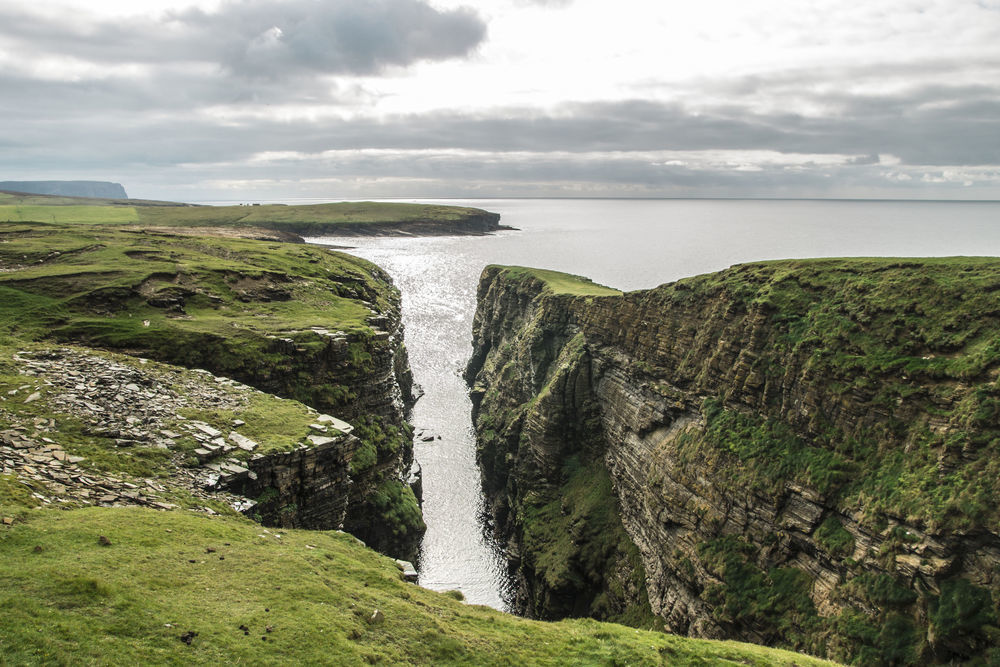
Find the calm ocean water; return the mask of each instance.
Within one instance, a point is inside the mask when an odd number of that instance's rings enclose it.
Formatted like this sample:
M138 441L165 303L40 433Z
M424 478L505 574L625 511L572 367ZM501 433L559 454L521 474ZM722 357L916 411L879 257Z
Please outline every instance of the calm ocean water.
M607 285L627 290L651 287L683 277L719 270L744 261L803 257L1000 255L1000 202L936 202L781 200L449 200L438 203L475 206L502 214L501 222L520 229L484 237L375 238L369 239L325 237L308 240L353 247L352 253L378 263L390 273L402 291L407 343L415 378L426 392L415 407L412 421L416 427L441 436L440 440L416 443L416 458L423 467L426 532L419 563L421 585L438 590L460 589L469 602L503 608L508 585L501 551L481 522L482 503L467 389L461 375L471 351L471 330L477 281L484 266L491 263L529 265L581 274Z

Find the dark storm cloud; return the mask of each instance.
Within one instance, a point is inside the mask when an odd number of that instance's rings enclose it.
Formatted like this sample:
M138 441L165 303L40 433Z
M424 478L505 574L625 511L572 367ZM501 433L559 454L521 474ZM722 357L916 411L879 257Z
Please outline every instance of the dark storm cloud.
M0 35L30 52L63 55L104 64L136 63L158 65L185 63L206 63L246 77L290 77L310 73L343 74L372 74L391 66L406 66L422 60L439 60L466 55L485 39L485 23L470 9L439 11L421 0L286 0L245 0L225 3L214 13L195 9L169 13L161 17L94 21L85 16L66 16L59 21L15 7L0 7Z

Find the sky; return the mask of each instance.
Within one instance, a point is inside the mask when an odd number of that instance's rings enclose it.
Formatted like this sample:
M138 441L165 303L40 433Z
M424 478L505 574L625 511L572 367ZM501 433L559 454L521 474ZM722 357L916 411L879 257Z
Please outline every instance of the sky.
M122 183L131 197L187 201L291 199L557 197L807 197L933 199L1000 199L1000 0L477 0L130 0L0 0L0 180L108 180Z

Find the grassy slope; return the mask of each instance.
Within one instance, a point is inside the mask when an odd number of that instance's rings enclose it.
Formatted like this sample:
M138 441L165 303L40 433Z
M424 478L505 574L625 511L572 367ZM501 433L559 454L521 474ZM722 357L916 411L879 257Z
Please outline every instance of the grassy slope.
M310 246L231 239L174 236L108 227L14 223L0 226L0 267L10 272L0 272L0 329L10 335L33 339L48 337L110 348L124 348L172 363L210 368L217 372L268 383L269 368L283 369L293 359L273 350L273 336L293 339L298 348L320 350L325 340L308 330L312 325L367 336L372 332L365 319L372 315L365 301L381 312L394 298L390 284L371 278L379 270L364 260ZM316 385L280 388L284 394L319 404L336 404L345 390L312 379ZM182 303L165 307L151 303L179 298ZM356 372L363 372L364 356L359 349ZM273 382L285 382L276 375Z
M477 209L449 206L399 203L364 202L342 202L306 205L217 206L209 207L192 207L180 209L159 208L141 209L140 216L142 223L180 225L229 224L233 225L264 226L303 223L347 224L425 220L453 221L460 220Z
M693 640L585 620L549 624L512 617L483 607L465 605L451 598L401 581L393 562L360 546L350 536L328 532L268 531L246 520L126 508L69 510L36 510L24 512L14 526L0 528L0 661L16 664L228 664L242 662L257 664L458 664L483 665L566 664L822 664L805 656L737 643ZM19 500L17 487L0 477L0 512L7 516ZM376 608L385 616L381 623L367 622ZM180 640L183 633L198 632L189 645ZM98 544L101 534L111 540L109 547Z
M68 223L90 223L113 224L135 223L140 219L135 208L122 206L74 205L53 205L47 204L37 205L6 205L0 204L0 221L13 222L23 222L38 221Z
M504 266L502 275L516 279L526 277L533 277L544 283L547 292L553 294L564 294L576 296L607 296L622 295L621 291L595 283L591 280L581 276L549 270L535 268L515 266Z
M183 286L194 292L185 307L196 319L165 321L164 309L125 302L126 312L114 312L114 318L140 319L130 328L141 328L141 319L150 318L150 330L165 327L219 333L243 329L266 334L315 325L339 324L346 330L368 329L363 320L371 313L350 296L337 296L339 278L352 283L365 278L373 271L371 264L348 255L331 253L311 246L263 243L239 239L182 237L100 227L35 224L0 225L0 267L19 269L14 273L0 274L0 288L18 290L37 297L47 312L32 311L41 317L57 319L60 313L48 311L48 298L58 301L58 311L88 310L83 304L98 291L144 288L151 296ZM253 304L238 299L238 283L241 279L288 282L295 299ZM47 328L51 320L38 323Z

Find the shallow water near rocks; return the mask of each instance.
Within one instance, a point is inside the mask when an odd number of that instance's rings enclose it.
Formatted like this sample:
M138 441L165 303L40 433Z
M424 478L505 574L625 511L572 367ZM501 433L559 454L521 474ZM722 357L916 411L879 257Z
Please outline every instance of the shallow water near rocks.
M484 265L495 263L536 266L584 275L600 283L627 290L651 287L687 276L719 270L740 262L801 257L1000 255L1000 203L787 200L435 200L432 202L481 207L502 214L501 223L520 228L485 237L363 238L312 237L311 242L349 246L352 253L375 262L389 272L402 292L406 341L415 380L426 392L414 408L412 421L417 430L435 435L429 443L417 438L414 455L423 468L424 516L428 527L419 558L420 584L436 590L461 589L468 602L506 609L509 584L502 549L482 523L483 504L467 388L461 374L471 351L471 334L477 284Z

